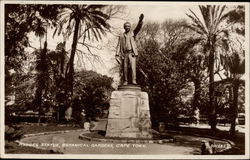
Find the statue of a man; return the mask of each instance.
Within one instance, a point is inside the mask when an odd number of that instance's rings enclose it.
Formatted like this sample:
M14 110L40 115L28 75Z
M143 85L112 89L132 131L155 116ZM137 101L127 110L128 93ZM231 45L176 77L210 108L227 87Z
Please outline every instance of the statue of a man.
M132 32L131 29L131 24L128 22L124 23L124 27L125 31L123 34L119 36L118 48L116 53L116 57L121 57L121 58L123 61L123 75L124 81L123 85L127 85L128 83L128 63L130 64L132 71L132 84L137 84L136 79L136 58L138 55L137 47L136 45L135 38L142 26L143 22L144 15L142 13L139 18L139 21L136 27Z

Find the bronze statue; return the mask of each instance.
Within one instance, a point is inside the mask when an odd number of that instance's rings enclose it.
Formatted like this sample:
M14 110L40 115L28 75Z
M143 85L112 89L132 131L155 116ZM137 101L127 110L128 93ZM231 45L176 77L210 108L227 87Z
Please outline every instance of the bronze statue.
M136 58L138 55L137 47L136 44L135 40L136 36L140 30L142 26L143 22L144 15L142 13L139 18L139 21L136 27L132 32L131 29L131 24L128 22L124 23L124 27L125 31L122 35L119 36L118 47L116 54L116 58L119 57L122 59L123 63L123 76L124 80L123 85L127 85L128 83L128 64L130 64L132 72L132 84L137 84L136 79Z

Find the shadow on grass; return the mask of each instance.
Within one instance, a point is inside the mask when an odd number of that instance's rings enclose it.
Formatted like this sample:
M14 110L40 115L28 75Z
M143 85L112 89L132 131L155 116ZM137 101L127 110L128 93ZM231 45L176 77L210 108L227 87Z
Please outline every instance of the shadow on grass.
M155 135L154 133L152 138L131 138L115 137L105 137L106 133L106 131L98 130L97 131L93 131L90 133L85 133L84 135L92 138L96 138L109 139L114 139L121 140L125 139L140 140L154 140L169 139L174 139L174 137L169 135Z
M37 133L48 132L59 131L70 130L83 129L82 127L78 126L74 126L70 125L72 126L60 125L55 124L41 125L34 124L30 125L19 125L21 126L21 130L25 133L23 134L30 134Z
M42 125L32 124L19 124L15 126L18 127L23 134L29 134L47 132L60 131L69 130L82 129L81 127L77 126L69 126L63 125L63 126L55 124ZM31 147L25 146L20 146L12 140L13 141L5 141L5 153L8 154L60 154L59 152L55 152L51 150L42 150Z
M233 148L223 152L217 154L224 155L244 155L245 153L245 134L243 133L236 133L236 136L232 137L233 136L230 136L228 131L224 131L217 129L216 131L212 131L211 129L198 128L190 127L176 127L168 126L169 132L174 131L179 134L184 135L197 135L203 137L212 137L219 140L222 139L230 140L231 141L235 143L235 147L234 145Z
M55 152L52 150L45 150L37 149L32 147L24 146L20 146L16 143L12 142L6 142L5 145L5 154L63 154L59 152Z

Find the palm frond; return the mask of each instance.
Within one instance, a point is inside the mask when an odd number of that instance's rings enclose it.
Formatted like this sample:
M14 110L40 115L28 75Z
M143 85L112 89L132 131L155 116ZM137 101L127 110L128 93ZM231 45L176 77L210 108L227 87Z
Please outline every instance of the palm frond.
M205 33L201 31L200 30L197 26L189 25L187 25L187 29L188 28L196 32L197 33L202 35L203 34Z
M223 16L223 12L224 12L226 6L224 6L226 5L222 6L220 10L219 10L220 6L217 6L219 11L219 15L219 16L215 18L214 27L213 32L211 33L216 33L217 32L216 28L217 30L219 25L222 21L223 23L223 20L228 16Z
M95 21L94 22L95 24L99 24L99 26L102 26L107 29L110 29L112 27L108 24L110 23L107 23L107 19L94 15L93 16L93 17Z
M211 23L214 24L214 20L216 16L217 18L216 10L217 12L217 8L214 4L211 9L211 13L210 11L211 15L210 14L211 18Z
M100 9L104 7L106 7L106 5L87 5L86 8L86 10L93 10Z
M91 31L93 34L93 39L96 39L96 41L100 41L99 40L98 36L94 28L92 27L91 26Z
M97 16L102 17L106 19L109 19L110 18L108 14L107 16L107 14L103 12L98 10L95 10L91 12L91 14Z
M54 38L56 33L57 33L58 29L58 27L56 27L53 33L52 37Z
M86 23L87 29L86 30L87 32L86 33L88 37L89 41L90 39L90 29L91 27L89 23Z
M198 29L199 28L200 31L204 32L205 35L207 32L207 30L204 26L198 18L197 20L198 17L196 15L194 16L187 14L186 15L193 21L193 25L196 26L197 26L197 30L196 28L197 31Z
M97 33L100 40L102 40L102 36L100 32L101 29L97 29L96 27L96 33ZM104 33L106 33L105 31Z
M211 20L210 13L211 15L210 10L211 6L209 5L205 6L199 6L199 8L201 12L202 16L204 20L205 25L202 27L206 28L207 32L209 32L211 24ZM200 19L196 16L198 20ZM201 20L200 23L202 24ZM194 13L193 13L194 15L196 14Z

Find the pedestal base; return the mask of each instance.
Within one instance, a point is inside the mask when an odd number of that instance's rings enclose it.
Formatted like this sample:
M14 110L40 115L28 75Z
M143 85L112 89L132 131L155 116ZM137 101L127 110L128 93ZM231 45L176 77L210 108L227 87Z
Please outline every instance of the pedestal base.
M141 87L138 85L128 84L130 85L119 85L118 87L118 91L141 91Z
M133 90L125 89L123 88L122 90L114 91L112 92L109 111L108 122L106 132L106 136L109 137L119 137L142 138L150 138L152 137L151 128L151 124L149 108L148 94L146 92L142 92L138 90Z

